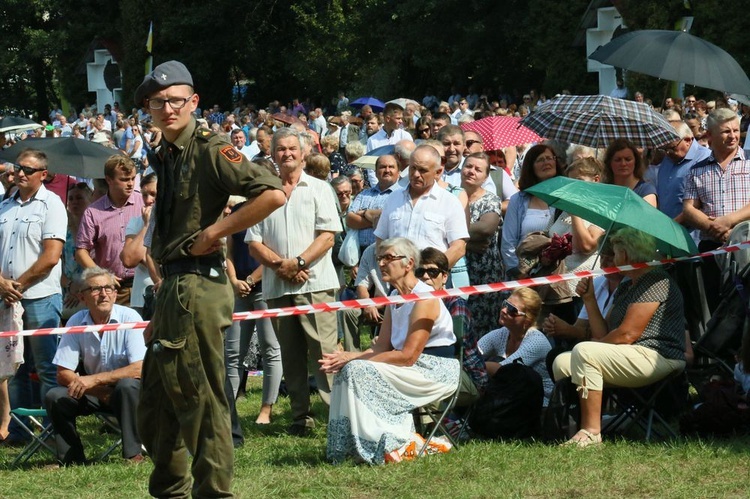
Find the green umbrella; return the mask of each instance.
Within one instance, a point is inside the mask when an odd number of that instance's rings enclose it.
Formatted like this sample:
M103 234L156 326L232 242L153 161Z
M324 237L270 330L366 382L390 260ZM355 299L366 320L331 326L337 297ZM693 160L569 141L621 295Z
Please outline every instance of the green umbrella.
M631 227L651 235L656 239L658 250L664 255L670 257L684 256L698 253L697 247L685 228L646 202L631 189L615 185L587 182L559 176L540 183L524 191L538 197L550 205L582 218L605 229L609 232L620 227Z

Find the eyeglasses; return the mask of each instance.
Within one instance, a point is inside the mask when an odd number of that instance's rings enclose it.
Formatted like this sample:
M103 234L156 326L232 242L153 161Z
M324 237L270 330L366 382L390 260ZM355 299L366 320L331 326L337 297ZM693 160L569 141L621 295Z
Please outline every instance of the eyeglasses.
M406 258L405 256L401 255L392 255L384 254L386 255L381 255L376 258L377 262L379 263L384 260L388 263Z
M540 164L548 162L556 162L556 156L538 156L534 162L536 164Z
M430 128L429 127L427 128L423 128L418 130L419 133L428 133L430 132Z
M174 110L178 110L183 108L187 103L196 94L192 94L186 98L173 97L168 99L155 98L151 99L147 99L147 104L150 110L158 110L163 109L166 103L169 103L170 107Z
M501 309L505 309L507 314L512 317L523 316L528 315L524 312L519 311L517 307L511 303L507 299L502 302Z
M93 286L84 288L80 291L85 292L90 292L91 295L98 295L104 293L109 294L115 292L117 288L113 285L105 285L103 286Z
M465 145L467 148L471 147L476 144L482 144L482 142L477 140L466 140Z
M17 164L14 164L13 167L16 173L22 171L26 176L30 176L36 174L34 173L40 172L46 170L46 168L39 168L39 169L21 165Z
M691 101L690 99L685 102L692 104L696 102L696 100L692 99Z
M351 191L347 192L336 192L336 195L339 197L349 197L353 194L352 193Z
M442 269L436 268L424 268L420 267L415 270L415 276L420 279L421 279L426 275L433 279L437 278L440 274L444 272Z
M662 151L668 152L676 150L676 149L681 143L681 142L686 140L688 138L684 138L672 145L670 145L664 146L660 148Z

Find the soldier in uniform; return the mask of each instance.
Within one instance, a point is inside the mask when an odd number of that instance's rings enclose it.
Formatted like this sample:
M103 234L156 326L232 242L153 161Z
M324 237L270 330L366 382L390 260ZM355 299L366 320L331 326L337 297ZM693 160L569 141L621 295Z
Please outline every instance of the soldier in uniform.
M136 91L135 102L148 108L154 124L163 132L162 141L149 158L159 177L159 189L148 243L152 257L161 267L163 281L157 295L153 320L144 333L148 349L144 360L137 429L155 466L149 481L149 493L159 497L186 497L191 494L191 480L188 471L188 453L193 456L192 471L193 476L192 495L196 497L231 497L233 458L229 405L225 392L223 332L231 323L233 292L225 272L221 238L256 224L286 201L279 179L250 162L229 143L212 132L198 127L194 115L199 99L193 87L192 76L181 62L169 61L158 66L146 77ZM239 211L218 221L229 195L241 195L250 199Z

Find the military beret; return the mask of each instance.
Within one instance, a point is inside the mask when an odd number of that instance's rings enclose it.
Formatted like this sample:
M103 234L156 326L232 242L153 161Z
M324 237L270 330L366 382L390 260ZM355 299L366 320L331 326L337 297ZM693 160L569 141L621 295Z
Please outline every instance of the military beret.
M150 95L163 89L175 85L188 85L193 86L193 80L191 74L182 62L172 60L158 65L152 72L145 76L143 81L136 90L135 95L135 101L138 106L143 105L143 100Z

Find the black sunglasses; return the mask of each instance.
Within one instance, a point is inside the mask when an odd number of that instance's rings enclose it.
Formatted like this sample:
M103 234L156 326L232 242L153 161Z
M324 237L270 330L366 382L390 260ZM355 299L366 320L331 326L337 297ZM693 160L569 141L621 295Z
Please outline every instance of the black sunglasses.
M465 146L468 147L470 147L476 144L481 144L481 142L477 140L466 140Z
M506 309L508 315L512 317L521 316L526 316L526 313L518 310L518 308L507 300L504 300L502 303L501 310Z
M38 169L30 167L19 165L21 164L14 164L13 167L15 171L16 172L23 171L23 172L26 176L30 176L36 174L34 173L40 172L46 170L46 168L40 168Z
M436 268L424 268L420 267L415 270L415 276L420 279L427 275L432 279L437 278L440 274L444 272L442 269Z

